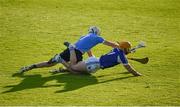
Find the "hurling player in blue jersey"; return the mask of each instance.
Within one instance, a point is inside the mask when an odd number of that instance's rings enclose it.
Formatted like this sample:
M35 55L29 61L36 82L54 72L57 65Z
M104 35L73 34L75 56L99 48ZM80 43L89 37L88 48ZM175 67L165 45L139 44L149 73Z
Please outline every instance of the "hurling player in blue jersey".
M70 64L66 63L66 67L68 67L68 70L73 73L85 73L83 72L89 73L93 73L100 69L104 69L109 68L115 66L119 64L122 64L127 70L127 71L131 73L135 76L141 76L141 74L134 69L128 62L126 55L130 53L130 50L131 46L130 42L124 41L119 43L119 48L115 48L111 51L108 53L104 55L100 56L100 58L93 57L89 57L87 60L76 63L77 60L75 56L76 54L74 48L74 46L72 45L69 46L70 54Z
M117 49L118 45L119 44L111 42L106 40L102 37L100 35L100 29L98 27L94 26L93 26L89 28L88 33L87 35L83 36L74 44L75 46L76 60L77 58L76 63L83 60L82 59L83 54L87 52L87 53L89 57L93 56L92 51L91 53L91 48L92 48L97 45L97 44L102 43L105 45L110 46ZM55 65L59 63L63 63L61 64L65 65L64 62L60 61L63 59L65 62L69 62L70 60L70 52L68 48L66 49L62 52L58 54L57 54L52 58L48 61L46 61L34 64L27 66L22 67L19 71L19 73L25 73L23 72L27 71L37 68L50 67Z

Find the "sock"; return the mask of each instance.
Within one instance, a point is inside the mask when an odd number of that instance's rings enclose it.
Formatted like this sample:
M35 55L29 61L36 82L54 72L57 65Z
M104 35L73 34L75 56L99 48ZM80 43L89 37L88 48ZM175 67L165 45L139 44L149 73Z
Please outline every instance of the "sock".
M32 69L37 68L36 64L32 64L30 67L30 69Z

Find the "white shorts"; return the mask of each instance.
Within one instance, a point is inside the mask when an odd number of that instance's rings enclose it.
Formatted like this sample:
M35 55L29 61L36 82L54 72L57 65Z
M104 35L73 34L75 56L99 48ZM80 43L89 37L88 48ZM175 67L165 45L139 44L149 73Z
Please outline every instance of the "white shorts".
M94 57L89 57L86 61L85 59L86 66L88 73L95 73L99 68L100 70L100 63L98 58Z

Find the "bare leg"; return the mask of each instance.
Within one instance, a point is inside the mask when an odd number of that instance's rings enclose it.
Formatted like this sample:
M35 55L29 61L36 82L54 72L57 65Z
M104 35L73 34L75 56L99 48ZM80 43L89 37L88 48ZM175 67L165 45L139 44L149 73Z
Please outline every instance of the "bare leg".
M74 49L70 49L70 65L71 69L77 71L81 72L86 71L86 65L84 61L81 61L77 63L77 61L76 54Z
M75 51L73 47L69 47L70 49L70 64L63 60L61 63L66 67L69 72L75 74L79 74L84 73L81 71L86 71L86 66L85 62L81 61L77 63L77 60ZM53 70L52 73L56 73L61 72L61 70Z
M34 64L36 67L37 68L50 67L51 67L57 64L58 63L49 64L48 61L43 61L45 62L42 62Z
M77 74L86 73L83 71L87 71L85 62L81 61L74 65L70 65L70 64L64 61L64 62L61 63L67 68L67 69L70 73Z
M49 67L51 67L57 64L58 63L48 63L48 61L43 61L45 62L42 62L34 64L28 66L22 67L19 71L19 73L23 73L30 70L38 68Z
M81 61L76 64L74 65L71 65L71 69L76 70L74 71L78 71L82 73L83 73L87 71L86 64L84 61Z
M70 65L74 65L77 64L77 60L75 51L76 50L72 49L70 51Z
M78 74L83 73L79 71L82 71L81 63L82 65L83 61L79 61L82 62L77 64L77 60L75 51L73 46L71 44L71 47L69 47L70 53L70 63L68 63L65 61L63 59L61 63L66 67L69 72L74 74ZM52 70L52 73L56 73L61 72L61 70Z

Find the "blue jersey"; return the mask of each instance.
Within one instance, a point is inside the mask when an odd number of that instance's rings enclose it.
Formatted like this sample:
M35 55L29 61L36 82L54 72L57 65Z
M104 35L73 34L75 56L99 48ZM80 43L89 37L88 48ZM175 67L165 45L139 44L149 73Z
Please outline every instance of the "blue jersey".
M121 63L125 65L126 64L128 64L128 61L123 51L117 48L114 48L112 51L106 54L101 56L99 60L100 61L100 65L102 69L112 67L116 65Z
M100 43L103 43L104 41L105 40L101 37L95 34L91 33L87 34L87 35L80 38L75 44L76 49L77 49L84 53L85 52L89 51L91 48Z

